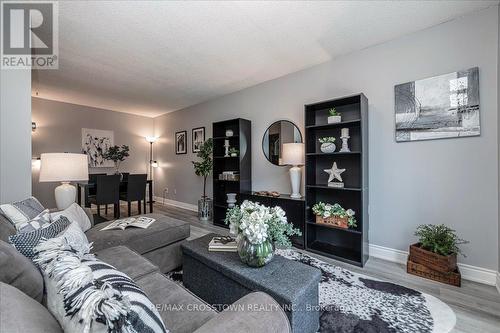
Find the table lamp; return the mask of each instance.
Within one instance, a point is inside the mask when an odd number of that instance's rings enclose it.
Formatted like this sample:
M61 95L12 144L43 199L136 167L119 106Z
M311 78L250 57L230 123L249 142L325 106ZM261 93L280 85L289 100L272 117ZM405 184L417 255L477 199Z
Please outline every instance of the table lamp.
M301 170L300 166L304 164L304 143L284 143L283 146L283 152L282 163L285 165L291 165L290 172L290 178L291 182L292 190L291 198L301 198L300 190L301 176Z
M87 155L83 154L65 153L45 153L41 155L41 162L39 180L41 182L59 182L63 183L55 188L55 195L56 205L59 210L63 210L65 209L75 202L76 194L76 187L70 184L71 181L81 181L88 180L88 162Z

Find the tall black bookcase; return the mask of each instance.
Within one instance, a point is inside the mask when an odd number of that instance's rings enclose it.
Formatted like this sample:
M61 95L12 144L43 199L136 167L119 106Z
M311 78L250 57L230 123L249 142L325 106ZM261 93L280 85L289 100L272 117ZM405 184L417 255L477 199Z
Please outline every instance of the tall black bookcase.
M362 94L358 94L341 98L305 105L305 161L306 173L305 177L306 217L306 249L310 251L362 267L368 258L368 232L369 228L368 205L368 99ZM322 224L315 224L315 216L312 210L313 205L319 201L332 204L338 203L346 209L354 209L357 222L357 227L353 229L343 229ZM347 169L341 174L344 184L344 188L333 188L327 186L328 174L323 171L330 168L335 161L340 169ZM335 136L336 151L332 153L321 153L318 138ZM340 152L342 141L340 137L342 128L349 128L350 139L347 141L351 152ZM333 107L342 115L342 122L333 124L327 124L328 110Z
M236 193L238 198L240 192L247 191L251 191L252 186L251 181L251 121L240 118L218 122L213 123L213 158L214 162L213 171L213 187L214 209L213 223L218 226L229 227L224 224L227 208L227 193ZM225 157L225 140L229 140L230 147L235 147L239 152L237 157ZM238 175L238 180L223 180L218 177L225 171L232 171ZM233 132L233 136L227 136L227 129Z

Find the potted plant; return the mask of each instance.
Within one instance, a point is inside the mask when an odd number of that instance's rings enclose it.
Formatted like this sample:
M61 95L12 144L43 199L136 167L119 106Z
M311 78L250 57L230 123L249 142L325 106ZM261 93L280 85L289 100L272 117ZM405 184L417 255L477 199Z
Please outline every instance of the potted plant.
M455 271L457 266L457 254L463 254L458 246L469 242L459 238L456 234L454 230L443 224L437 225L428 224L424 225L419 225L416 230L415 234L418 238L418 243L410 245L410 252L409 261L423 265L435 271L445 273Z
M237 148L233 147L232 146L229 150L229 153L231 157L237 157L239 152Z
M116 145L108 148L108 149L103 155L104 159L113 161L115 165L115 174L120 175L122 180L123 176L119 170L120 165L129 155L129 147L128 145L124 145L120 146Z
M328 120L328 124L339 123L341 122L341 114L337 112L335 108L333 107L328 111L329 115Z
M332 205L319 202L312 207L312 211L316 216L316 223L332 225L341 228L354 228L357 226L355 216L354 218L355 212L351 209L344 209L340 204L336 203Z
M291 247L290 237L294 235L301 235L300 230L293 228L292 224L288 223L284 210L277 206L271 208L246 200L239 206L229 209L226 216L225 223L229 225L231 234L236 235L236 239L238 246L238 253L242 262L252 267L261 267L268 263L273 257L275 246L286 247Z
M318 140L321 144L320 148L321 152L326 153L332 153L335 151L336 147L336 146L334 143L336 139L334 138L336 137L321 137L323 138L319 138Z
M213 152L213 142L211 138L208 138L200 147L197 157L201 159L200 161L192 161L194 166L195 174L203 177L203 193L201 199L198 200L198 213L199 219L205 221L210 219L212 215L212 201L206 194L206 188L207 178L210 174L212 170L213 166L212 154Z

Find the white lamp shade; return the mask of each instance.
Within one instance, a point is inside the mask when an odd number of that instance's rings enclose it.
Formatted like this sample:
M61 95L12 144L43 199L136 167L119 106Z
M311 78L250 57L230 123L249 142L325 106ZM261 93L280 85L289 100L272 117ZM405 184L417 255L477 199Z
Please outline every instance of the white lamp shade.
M283 144L283 154L282 163L285 165L291 165L295 166L304 164L304 144L302 143L287 143Z
M45 153L41 155L41 162L39 178L39 182L57 182L59 181L64 182L88 180L88 160L87 155L83 154L65 153Z
M149 136L145 137L146 141L148 141L150 143L154 143L158 138L154 136Z

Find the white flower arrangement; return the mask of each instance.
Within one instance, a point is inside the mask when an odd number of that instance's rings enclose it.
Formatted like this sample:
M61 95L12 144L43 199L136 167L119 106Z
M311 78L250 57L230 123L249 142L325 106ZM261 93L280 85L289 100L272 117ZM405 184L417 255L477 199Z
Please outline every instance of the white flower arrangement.
M294 228L287 220L285 212L278 206L271 208L246 200L240 205L228 210L225 222L229 225L230 233L237 236L237 241L240 241L244 236L251 244L261 244L268 239L277 245L286 246L292 245L288 237L301 234L299 230Z
M345 210L343 207L336 203L332 205L327 203L319 202L312 207L312 210L315 215L319 215L324 218L328 218L332 216L336 216L341 218L348 217L348 227L357 227L356 223L355 214L354 210L350 209Z

